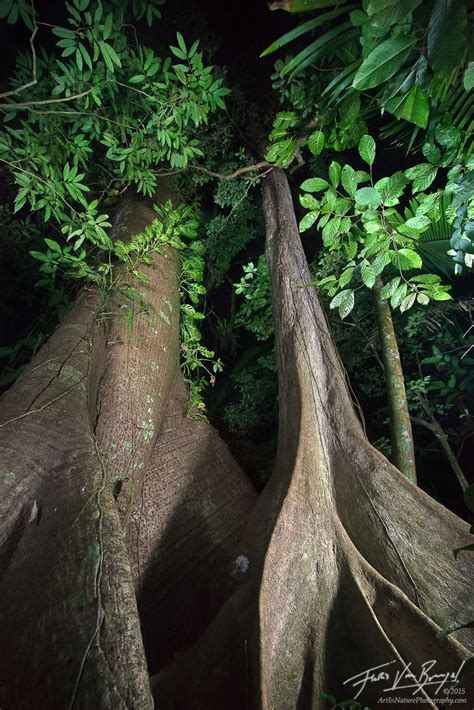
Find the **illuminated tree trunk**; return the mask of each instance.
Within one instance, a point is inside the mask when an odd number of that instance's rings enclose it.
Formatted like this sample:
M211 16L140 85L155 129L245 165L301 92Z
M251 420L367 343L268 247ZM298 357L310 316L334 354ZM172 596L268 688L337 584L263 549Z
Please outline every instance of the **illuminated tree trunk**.
M469 560L462 552L455 562L451 550L469 542L468 526L413 485L367 442L353 408L340 364L315 292L301 287L310 277L299 237L287 180L283 171L273 170L264 183L264 205L267 222L267 257L272 279L279 378L279 446L274 472L259 500L214 430L205 423L188 419L183 404L186 395L178 367L178 259L172 251L144 269L151 281L141 288L151 310L127 329L121 316L126 303L118 292L104 310L96 293L83 291L64 323L1 402L1 468L0 697L1 709L152 708L151 684L158 707L166 710L233 709L291 710L322 707L319 692L331 692L341 698L355 694L343 681L375 665L438 659L440 672L454 671L468 654L469 630L458 631L439 645L434 633L447 622L469 620L474 615ZM128 234L141 230L153 217L149 210L130 202L120 213L117 228ZM360 700L369 704L381 694L370 686ZM428 702L432 687L419 692Z
M255 500L254 490L210 425L186 418L186 393L179 370L179 258L171 249L165 257L155 255L153 265L142 268L150 283L135 282L149 308L147 313L136 313L130 328L123 318L124 311L135 306L118 291L104 305L96 292L83 289L67 317L13 387L2 398L0 410L0 521L0 704L1 710L87 708L153 708L147 669L154 671L197 637L225 597L233 549ZM115 221L115 235L123 238L142 231L156 215L146 206L134 199L125 201ZM161 185L161 200L170 197L166 187Z
M389 304L387 300L381 299L380 292L383 286L382 278L378 277L374 289L375 308L380 342L383 358L386 388L389 410L391 436L392 462L412 483L416 484L416 468L412 429L406 394L402 365Z
M330 692L340 700L354 696L358 690L344 682L359 673L385 663L401 671L407 662L417 669L428 659L437 659L439 668L455 671L468 655L472 640L468 630L458 632L439 644L435 632L448 622L473 619L472 572L468 554L461 554L456 562L451 550L470 541L468 526L411 483L367 441L353 407L340 363L315 291L300 286L311 279L299 236L287 179L281 170L273 170L265 180L263 196L267 227L266 254L272 281L276 345L279 379L279 441L275 469L251 517L241 541L236 576L236 588L195 646L152 679L157 708L195 710L214 708L280 710L326 708L319 692ZM358 700L364 705L378 707L381 683L368 685ZM435 707L433 686L418 691L429 707ZM414 688L387 692L384 697L411 697Z

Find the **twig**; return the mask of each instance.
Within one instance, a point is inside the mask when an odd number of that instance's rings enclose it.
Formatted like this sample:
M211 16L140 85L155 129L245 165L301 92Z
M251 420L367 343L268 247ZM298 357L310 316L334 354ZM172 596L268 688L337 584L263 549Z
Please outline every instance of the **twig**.
M28 109L34 105L45 105L61 103L72 101L81 98L90 94L92 90L88 89L89 90L67 97L54 99L34 100L28 102L16 103L0 103L0 109L15 109Z
M222 174L208 169L202 166L193 165L189 165L185 168L169 171L156 171L155 174L162 177L177 174L189 169L198 171L219 179L227 180L231 180L243 174L256 171L264 168L268 168L264 175L276 166L266 161L261 161L254 164L242 167L229 174Z

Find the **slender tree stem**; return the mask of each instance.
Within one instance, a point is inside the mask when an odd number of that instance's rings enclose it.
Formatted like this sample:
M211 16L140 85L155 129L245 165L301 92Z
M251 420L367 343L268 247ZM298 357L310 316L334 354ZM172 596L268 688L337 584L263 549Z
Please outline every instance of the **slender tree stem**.
M412 430L406 395L403 371L389 304L380 298L380 291L383 285L382 279L378 276L374 289L375 308L383 359L390 416L392 455L392 463L416 485L416 470Z
M463 491L469 486L468 482L455 454L449 443L448 437L436 418L426 398L420 394L418 394L421 406L429 421L416 417L412 417L412 422L426 428L432 432L439 442Z

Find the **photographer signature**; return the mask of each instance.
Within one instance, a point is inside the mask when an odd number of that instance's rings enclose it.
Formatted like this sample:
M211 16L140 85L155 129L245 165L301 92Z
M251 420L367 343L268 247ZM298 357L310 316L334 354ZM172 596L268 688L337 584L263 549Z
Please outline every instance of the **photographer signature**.
M344 685L351 683L352 688L358 688L354 699L358 698L368 684L383 682L393 683L382 690L385 692L406 689L413 689L412 695L415 695L427 687L437 686L434 692L435 696L447 684L458 683L458 679L465 662L463 660L457 672L433 672L438 661L434 660L424 661L417 676L411 669L411 661L401 671L389 667L399 662L394 660L368 669L359 673L344 681Z

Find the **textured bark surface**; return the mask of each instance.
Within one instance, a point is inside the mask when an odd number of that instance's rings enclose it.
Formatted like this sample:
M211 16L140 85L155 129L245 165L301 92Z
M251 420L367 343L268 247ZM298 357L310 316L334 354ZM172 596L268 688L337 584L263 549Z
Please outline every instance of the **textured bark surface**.
M254 491L213 430L204 423L186 420L181 403L186 397L179 370L179 259L171 250L164 256L154 254L152 267L140 267L150 278L148 285L132 280L149 307L144 315L136 313L130 327L125 326L122 307L132 307L118 291L108 303L102 305L98 294L83 289L70 313L21 378L2 399L0 410L0 575L0 705L2 709L149 708L153 705L140 625L156 624L146 636L152 666L169 661L171 654L193 641L225 594L230 580L228 558L256 497ZM151 209L132 197L119 209L114 226L115 237L124 238L142 230L155 216ZM160 189L162 200L170 197L166 189ZM140 620L135 592L140 594ZM210 599L203 612L202 597Z
M406 394L404 378L400 355L391 313L388 301L381 299L380 292L383 286L382 278L378 275L374 288L374 297L376 317L379 335L379 339L383 357L384 370L390 420L392 459L393 464L415 484L417 480L414 447L412 429Z
M113 497L93 435L95 388L91 374L103 360L104 340L96 319L100 303L98 294L82 292L71 312L22 377L2 399L0 426L1 508L0 655L0 704L1 708L152 707L129 562Z
M226 446L212 427L202 420L194 420L187 417L187 391L180 375L169 402L140 495L130 521L128 538L145 644L150 672L156 672L175 654L180 654L193 643L218 610L230 590L232 582L232 562L236 555L236 545L255 502L256 495L250 483L231 456Z
M368 443L353 408L343 373L314 289L300 287L311 279L298 233L289 187L284 173L275 169L264 181L264 206L267 223L267 261L271 270L279 380L279 443L276 467L246 529L238 553L248 559L248 570L238 572L239 585L194 647L152 680L157 706L167 708L259 708L281 710L327 707L318 697L322 690L342 699L357 693L343 681L365 670L388 662L400 672L409 661L416 672L426 660L437 659L439 672L455 672L472 647L469 631L459 632L439 644L435 631L450 622L473 618L472 577L468 554L455 561L451 550L470 541L468 526L417 488ZM371 685L359 699L375 707L382 693L380 684ZM433 707L433 686L418 692ZM393 696L412 696L412 689L391 692Z

